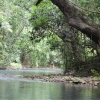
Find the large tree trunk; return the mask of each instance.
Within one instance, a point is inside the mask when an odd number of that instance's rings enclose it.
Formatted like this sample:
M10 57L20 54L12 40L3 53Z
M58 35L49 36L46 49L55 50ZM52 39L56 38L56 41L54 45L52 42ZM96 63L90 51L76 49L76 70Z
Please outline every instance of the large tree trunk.
M53 4L54 4L59 7L59 8L63 13L66 17L68 21L68 23L71 27L72 26L80 31L85 34L92 40L97 44L100 46L100 27L94 23L93 24L92 20L89 19L86 15L82 13L80 9L76 7L73 3L68 0L51 0Z

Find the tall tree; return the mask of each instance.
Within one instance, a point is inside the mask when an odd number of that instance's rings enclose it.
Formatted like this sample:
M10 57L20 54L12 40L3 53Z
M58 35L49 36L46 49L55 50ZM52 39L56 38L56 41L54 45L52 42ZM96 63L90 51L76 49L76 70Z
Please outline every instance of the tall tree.
M80 31L85 34L92 40L97 44L100 46L100 29L99 25L98 25L95 23L88 17L87 16L87 15L81 12L83 11L79 8L80 7L69 0L51 0L51 2L57 6L58 6L58 7L63 13L66 17L67 19L67 23ZM100 12L97 12L99 15L100 13ZM40 3L39 1L41 0L38 0L39 4ZM96 12L92 12L95 13L97 13Z

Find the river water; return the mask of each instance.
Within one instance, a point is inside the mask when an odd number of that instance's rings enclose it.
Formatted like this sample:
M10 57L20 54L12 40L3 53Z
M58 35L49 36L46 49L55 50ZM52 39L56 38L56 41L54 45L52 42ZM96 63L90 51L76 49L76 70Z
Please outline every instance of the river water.
M0 71L0 100L100 100L100 89L96 87L92 87L77 85L71 85L64 83L45 82L42 82L38 80L30 80L22 78L12 77L12 75L24 75L41 74L45 74L43 73L49 74L54 73L59 74L57 73L62 73L62 71L58 69L53 70L51 69L36 69L30 70L30 69L28 70L13 70Z

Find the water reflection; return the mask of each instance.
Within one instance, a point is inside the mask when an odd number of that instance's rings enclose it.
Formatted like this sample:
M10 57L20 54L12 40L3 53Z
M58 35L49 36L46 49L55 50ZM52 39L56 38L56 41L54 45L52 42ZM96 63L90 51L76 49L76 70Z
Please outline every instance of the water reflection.
M40 74L49 74L54 73L59 74L57 73L62 73L62 70L56 69L55 70L49 69L36 69L30 70L30 69L28 70L18 70L11 71L13 70L0 71L0 100L100 100L100 90L97 88L88 87L79 85L71 85L62 83L44 82L37 80L29 80L21 78L18 78L10 77L10 75L23 75Z
M62 83L54 83L50 82L52 83L40 82L29 82L15 81L17 82L11 81L0 81L0 100L100 100L100 90L99 90L95 88L79 86L74 85L70 85Z

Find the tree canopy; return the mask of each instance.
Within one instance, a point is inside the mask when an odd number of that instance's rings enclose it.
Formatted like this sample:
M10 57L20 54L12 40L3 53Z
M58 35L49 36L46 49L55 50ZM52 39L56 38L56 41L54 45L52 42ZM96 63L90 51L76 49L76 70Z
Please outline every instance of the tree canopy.
M87 15L82 12L82 10L86 10L85 9L81 9L78 5L69 0L51 0L53 4L55 4L63 13L66 17L67 19L67 23L80 31L85 34L96 43L99 45L100 37L100 25L97 24L92 21ZM90 11L93 13L99 14L99 18L100 17L100 13L99 11L97 12ZM38 4L43 0L38 0L37 4ZM97 6L99 10L99 6L97 4ZM97 0L96 2L98 3L99 1ZM91 37L92 34L92 39Z
M82 0L33 0L27 0L29 1L21 0L3 0L1 1L0 2L0 9L1 7L0 12L1 13L0 18L0 50L0 59L1 59L0 63L1 65L6 67L11 65L11 63L18 63L22 64L23 67L47 67L53 64L58 67L62 67L66 69L65 71L70 68L77 70L85 70L87 67L89 72L91 68L92 69L99 70L99 65L100 56L99 58L100 53L99 42L100 38L99 33L100 35L100 4L99 0L88 0L90 1Z

